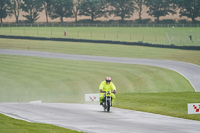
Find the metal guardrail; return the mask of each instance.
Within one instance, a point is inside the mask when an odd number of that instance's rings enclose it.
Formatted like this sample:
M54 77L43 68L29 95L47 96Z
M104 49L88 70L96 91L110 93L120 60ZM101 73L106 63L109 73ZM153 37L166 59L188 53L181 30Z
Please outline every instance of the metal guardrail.
M150 47L167 48L179 49L192 50L200 50L200 46L177 46L172 44L170 45L154 44L149 43L135 42L128 42L116 41L100 40L95 40L83 39L79 39L67 38L69 39L63 38L55 38L39 37L23 36L12 36L4 35L0 35L0 38L17 39L21 39L36 40L43 40L58 41L62 41L75 42L79 42L96 43L113 44L128 45L145 46Z
M87 24L83 23L81 24L77 23L79 24L73 23L3 23L2 22L1 27L200 27L200 24Z

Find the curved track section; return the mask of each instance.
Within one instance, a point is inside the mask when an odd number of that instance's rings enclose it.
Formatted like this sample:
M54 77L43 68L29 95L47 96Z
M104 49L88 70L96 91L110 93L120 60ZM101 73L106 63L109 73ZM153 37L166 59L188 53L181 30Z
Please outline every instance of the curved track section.
M177 72L184 76L191 84L195 90L196 92L200 92L200 70L200 66L189 63L177 61L162 60L150 59L139 59L135 58L117 57L108 57L100 56L80 55L70 54L54 53L46 52L32 51L18 50L0 49L0 54L15 55L29 56L40 57L54 58L61 59L76 60L87 61L106 62L116 63L133 64L146 65L160 67L172 70Z
M120 133L124 132L129 133L150 133L148 132L157 133L189 133L187 132L195 133L199 133L200 129L200 121L195 121L177 118L154 114L141 112L122 109L112 108L110 113L104 112L102 107L98 105L77 104L59 103L40 103L36 104L30 103L0 103L0 113L16 118L24 120L31 122L37 122L42 123L53 124L62 127L92 133L100 133L104 132L115 133ZM189 63L173 61L164 60L142 59L115 57L90 56L86 55L79 55L67 54L44 52L32 51L0 49L0 54L30 56L73 60L108 62L117 63L134 64L147 65L161 67L173 70L180 73L188 79L195 89L196 91L200 92L200 66Z
M12 117L25 120L30 122L34 122L52 124L62 127L91 133L152 133L199 133L200 129L200 121L195 121L177 118L160 115L142 112L128 110L115 108L111 108L111 113L104 112L102 107L95 105L78 104L56 103L43 103L37 104L15 103L0 103L0 113L2 113Z

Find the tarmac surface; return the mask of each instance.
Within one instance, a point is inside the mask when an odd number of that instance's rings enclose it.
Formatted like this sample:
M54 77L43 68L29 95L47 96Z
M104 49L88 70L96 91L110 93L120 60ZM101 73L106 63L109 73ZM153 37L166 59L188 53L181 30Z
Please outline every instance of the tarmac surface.
M25 120L31 122L46 123L80 131L95 133L109 132L110 133L150 133L148 132L157 133L200 133L200 121L196 121L183 119L172 117L149 113L128 110L115 108L111 108L111 112L104 112L102 107L98 105L80 104L58 103L0 103L0 113L19 119ZM183 75L191 83L195 90L195 91L200 92L200 66L189 63L184 62L164 60L146 59L142 59L119 57L107 57L99 56L79 55L67 54L44 52L34 51L16 50L0 49L0 54L42 57L61 59L74 60L90 61L105 62L146 65L160 67L169 69L177 72Z
M0 113L19 119L25 120L30 122L34 122L51 124L70 129L92 133L104 133L102 132L109 133L199 133L200 129L200 121L195 121L166 116L149 113L128 110L115 108L111 108L111 112L104 112L102 107L99 105L77 104L60 103L0 103Z

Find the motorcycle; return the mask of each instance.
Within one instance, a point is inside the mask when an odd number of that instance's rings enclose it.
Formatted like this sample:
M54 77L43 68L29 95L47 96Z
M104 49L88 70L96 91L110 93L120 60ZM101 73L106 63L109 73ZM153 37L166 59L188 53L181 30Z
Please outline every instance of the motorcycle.
M112 107L112 98L111 91L106 91L104 94L104 99L103 97L102 105L104 109L104 111L105 111L109 112L110 110L111 105Z

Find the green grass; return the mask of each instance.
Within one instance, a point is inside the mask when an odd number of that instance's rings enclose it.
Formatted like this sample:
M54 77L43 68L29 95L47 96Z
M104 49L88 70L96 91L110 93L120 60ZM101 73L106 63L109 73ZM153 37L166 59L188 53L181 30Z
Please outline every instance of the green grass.
M190 103L200 103L200 93L190 92L181 92L175 93L170 92L168 93L122 93L117 95L116 101L114 106L117 107L127 109L135 110L153 113L165 115L182 118L195 120L199 120L200 122L200 115L198 114L187 114L187 104Z
M14 119L4 115L0 114L0 132L3 133L80 133L80 132L63 128L47 124L35 123L26 122L21 120Z
M179 74L169 70L155 67L136 65L132 65L105 63L77 61L62 60L54 59L40 58L17 56L0 55L0 102L26 102L36 100L42 100L42 102L83 102L85 93L98 93L98 84L107 76L112 76L118 92L114 107L117 107L149 112L190 119L200 120L199 115L187 115L186 109L188 103L199 103L199 93L195 93L194 90L187 80ZM104 56L129 57L140 58L173 60L189 62L200 65L200 51L155 48L135 46L114 45L86 43L59 42L20 40L0 39L0 49L17 49L43 51L66 53ZM97 28L67 28L68 37L73 38L95 39L129 41L146 41L156 43L162 43L167 44L165 35L163 30L169 31L175 29L165 28L146 28ZM0 132L6 133L17 132L34 132L38 133L43 132L70 132L71 130L64 129L49 125L41 124L29 123L22 121L13 119L0 114ZM50 37L63 37L64 28L0 28L0 34L13 35L45 36ZM187 40L187 34L190 32L198 36L199 28L175 28L176 32L180 34L185 33L186 42L180 44L186 45L191 44ZM168 34L175 34L175 31L172 31ZM195 42L192 46L200 44ZM116 39L117 33L118 31L118 38Z
M27 50L44 51L61 53L76 54L91 55L102 56L123 57L143 58L150 59L160 59L171 60L188 62L200 65L200 51L190 50L169 49L163 48L157 48L138 46L113 45L111 44L103 44L87 43L69 42L47 41L40 41L26 40L4 39L0 39L0 49L14 49Z
M196 115L187 116L186 107L187 103L199 102L199 93L195 93L193 88L185 78L179 74L170 70L161 68L138 65L134 65L109 63L89 62L83 61L75 61L56 59L43 58L20 56L0 55L0 85L0 102L26 102L40 100L43 102L75 102L84 103L84 94L91 93L99 93L98 87L101 81L107 76L111 76L117 88L117 97L114 106L117 107L161 114L178 117L199 120L199 116L196 119ZM182 110L180 114L177 113Z
M133 92L147 93L164 92L194 92L194 90L188 81L184 77L177 73L173 71L161 68L138 65L119 64L109 63L90 62L82 61L75 61L55 59L43 58L32 57L18 56L0 55L0 85L0 102L25 102L38 100L42 100L42 102L84 102L84 94L93 93L99 93L98 87L101 81L107 76L111 76L117 88L118 93Z
M110 40L119 41L136 42L140 41L145 42L156 44L161 44L170 45L172 44L184 46L189 46L193 45L196 46L200 46L200 29L199 27L181 28L174 28L168 27L170 28L152 27L10 27L12 28L6 27L1 27L0 30L0 34L3 35L8 35L29 36L50 37L54 37L65 38L64 33L66 30L67 34L67 38L85 39L100 40ZM190 41L189 36L192 35L193 37L193 41Z

